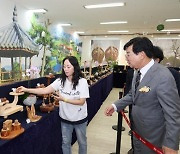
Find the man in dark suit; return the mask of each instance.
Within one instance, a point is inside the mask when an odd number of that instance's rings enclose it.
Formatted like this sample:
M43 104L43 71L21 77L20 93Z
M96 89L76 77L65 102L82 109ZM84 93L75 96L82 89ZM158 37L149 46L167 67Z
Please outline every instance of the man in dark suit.
M119 111L123 109L127 106L131 104L133 105L132 109L133 127L136 132L142 137L151 143L155 146L161 148L165 154L171 153L172 154L177 154L179 147L180 123L180 100L177 89L175 81L169 70L165 67L159 64L154 62L153 57L153 44L148 38L144 37L136 37L125 44L124 49L126 50L126 54L127 61L130 67L135 68L139 70L138 72L136 71L132 81L132 87L129 93L123 98L118 100L108 107L105 111L105 115L110 116L112 115L114 111ZM151 154L155 153L136 138L134 136L133 140L134 148L134 154ZM137 76L140 77L136 82Z
M156 62L160 63L164 58L163 50L159 47L158 46L154 46L154 49L153 58ZM180 97L180 73L178 71L171 67L168 67L169 70L172 74L176 82L176 84L178 91Z

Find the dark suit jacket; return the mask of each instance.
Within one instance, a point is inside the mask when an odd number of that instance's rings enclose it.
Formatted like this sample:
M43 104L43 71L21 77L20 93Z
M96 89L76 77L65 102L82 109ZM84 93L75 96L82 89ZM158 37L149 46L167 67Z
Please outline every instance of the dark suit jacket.
M135 94L135 87L134 83L135 77L133 78L132 87L131 91L127 95L121 99L116 101L115 104L118 111L122 110L128 105L133 104L132 113L133 120L134 124L134 130L138 133L144 138L156 146L161 148L163 145L176 150L179 148L180 123L180 100L176 86L175 80L169 70L163 66L157 63L155 63L147 72L137 88L136 95ZM141 147L141 154L150 152L145 148ZM142 89L146 86L147 91L143 92Z
M134 73L134 69L130 68L131 69L128 69L126 77L126 82L124 91L124 95L126 95L130 90L132 85L132 81Z
M178 91L180 97L180 73L176 70L174 68L168 67L168 68L172 74L175 80Z

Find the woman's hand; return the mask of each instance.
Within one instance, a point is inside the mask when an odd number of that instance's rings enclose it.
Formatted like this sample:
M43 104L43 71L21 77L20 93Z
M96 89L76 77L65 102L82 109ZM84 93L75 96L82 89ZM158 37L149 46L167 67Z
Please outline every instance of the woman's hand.
M17 88L16 91L17 93L24 92L28 92L28 89L22 86L21 86Z
M52 97L53 95L54 99L61 101L64 101L64 98L59 94L55 93L53 93Z

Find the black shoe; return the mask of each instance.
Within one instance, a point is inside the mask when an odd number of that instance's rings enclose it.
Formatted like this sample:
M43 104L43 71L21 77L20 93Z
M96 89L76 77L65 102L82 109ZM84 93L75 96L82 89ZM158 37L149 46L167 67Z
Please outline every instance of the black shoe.
M131 137L132 133L131 129L128 133L129 137L130 135Z
M126 153L129 154L133 154L133 149L132 148Z

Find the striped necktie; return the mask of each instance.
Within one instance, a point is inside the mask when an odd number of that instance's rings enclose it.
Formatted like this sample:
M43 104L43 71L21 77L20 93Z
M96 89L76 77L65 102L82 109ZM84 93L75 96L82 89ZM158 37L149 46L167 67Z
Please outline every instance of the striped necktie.
M137 88L140 82L141 77L141 73L139 69L137 73L136 79L135 82L136 80L135 85L135 94L137 89Z

